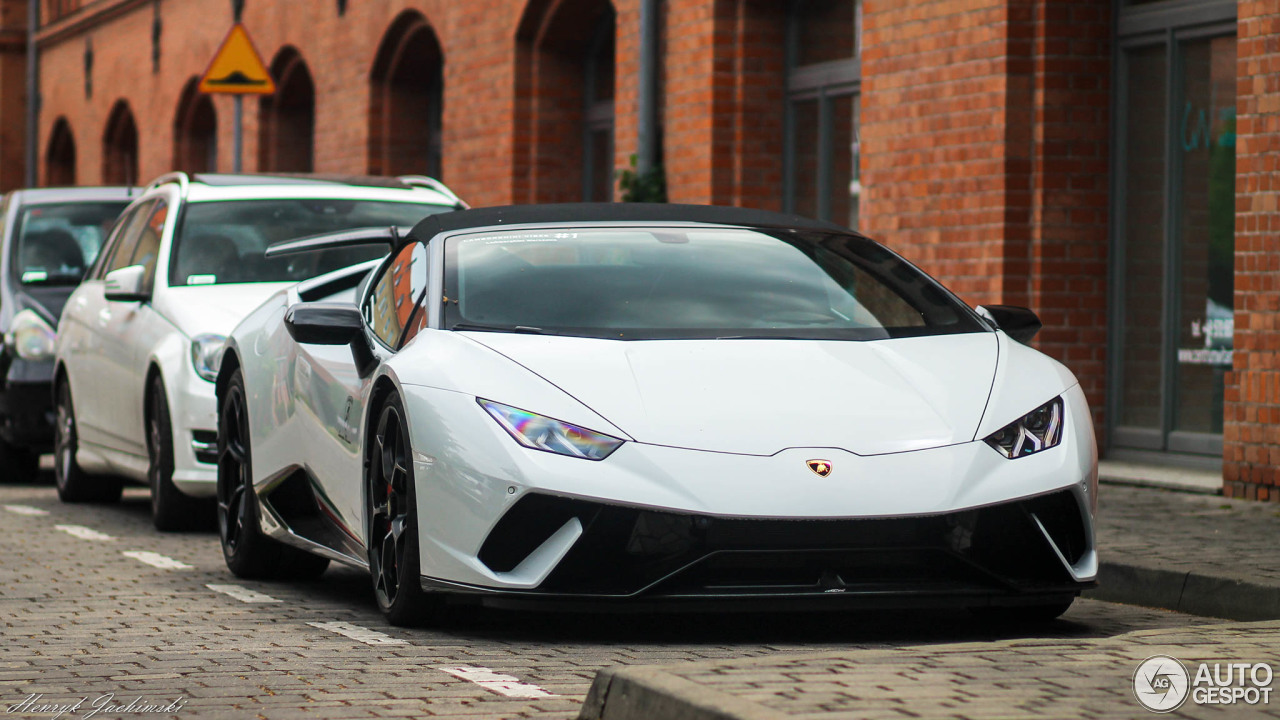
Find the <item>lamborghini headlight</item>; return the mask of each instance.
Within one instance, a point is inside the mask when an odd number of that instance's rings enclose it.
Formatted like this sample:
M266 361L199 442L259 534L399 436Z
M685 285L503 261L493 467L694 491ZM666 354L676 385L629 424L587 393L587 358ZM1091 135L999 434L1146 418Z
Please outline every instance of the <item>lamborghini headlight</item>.
M226 338L216 334L201 334L192 339L191 352L192 363L198 376L207 381L212 382L216 381L221 359L222 351Z
M624 442L620 439L526 411L487 400L477 398L477 402L519 443L528 448L597 461L606 458Z
M31 361L44 361L54 357L55 349L56 332L41 316L31 309L24 309L14 316L10 330L5 336L5 343L11 353L24 360Z
M1062 398L1058 397L1041 406L1014 422L1007 425L984 439L988 444L1006 457L1012 459L1023 457L1057 446L1061 442L1064 416L1064 404Z

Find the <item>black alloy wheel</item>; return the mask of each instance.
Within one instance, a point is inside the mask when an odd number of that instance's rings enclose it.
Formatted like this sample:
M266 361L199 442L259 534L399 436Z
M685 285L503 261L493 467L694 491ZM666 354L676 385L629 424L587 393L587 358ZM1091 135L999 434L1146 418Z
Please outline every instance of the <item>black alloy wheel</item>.
M259 524L259 510L252 482L252 459L248 412L242 372L237 368L230 378L219 409L217 498L217 525L226 564L233 574L242 578L308 578L320 575L328 566L329 560L283 544L263 534Z
M151 492L151 510L153 525L159 531L172 531L205 528L212 517L212 506L209 502L187 496L174 485L173 476L175 468L171 416L163 381L157 375L152 381L148 396L147 420L148 482Z
M402 402L397 394L392 393L383 404L365 462L368 529L368 557L375 595L380 608L391 624L403 626L418 624L428 619L439 598L424 592L421 588L415 487L412 470L410 444Z
M55 462L55 486L60 500L67 503L82 502L112 502L120 500L123 488L122 482L118 477L106 476L92 476L82 470L78 464L76 457L78 450L78 430L69 381L64 378L59 382L56 395Z

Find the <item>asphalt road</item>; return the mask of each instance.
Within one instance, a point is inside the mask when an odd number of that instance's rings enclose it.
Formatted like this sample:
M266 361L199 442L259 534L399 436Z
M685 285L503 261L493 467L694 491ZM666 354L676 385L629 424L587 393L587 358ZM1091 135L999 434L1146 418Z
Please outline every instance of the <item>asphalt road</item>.
M159 534L150 527L146 490L129 489L122 503L104 506L59 504L51 485L0 485L0 717L55 717L58 708L81 703L62 717L150 717L343 718L370 717L575 718L596 671L606 666L665 664L682 661L763 657L781 653L987 641L1009 638L1103 638L1133 631L1218 622L1210 619L1086 600L1078 601L1063 619L1045 626L1015 627L976 624L965 612L842 614L593 615L468 609L453 611L436 627L405 630L386 625L374 604L366 573L334 566L319 581L276 583L237 580L226 570L214 532ZM134 714L145 706L174 712Z

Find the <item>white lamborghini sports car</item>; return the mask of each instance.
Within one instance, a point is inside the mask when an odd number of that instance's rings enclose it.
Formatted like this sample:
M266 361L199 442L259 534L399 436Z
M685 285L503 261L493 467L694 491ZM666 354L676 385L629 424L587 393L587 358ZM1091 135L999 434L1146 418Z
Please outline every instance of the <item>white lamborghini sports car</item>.
M378 602L393 623L421 622L442 601L605 608L624 604L825 607L947 604L1027 618L1055 618L1095 579L1096 446L1085 396L1070 370L1026 345L1041 325L1029 310L1000 306L971 309L928 276L876 242L838 226L761 211L678 205L607 204L488 208L429 216L404 237L392 230L339 233L279 243L269 255L372 242L390 243L389 257L328 274L277 293L231 332L217 376L219 525L226 562L245 578L319 573L332 560L369 568Z

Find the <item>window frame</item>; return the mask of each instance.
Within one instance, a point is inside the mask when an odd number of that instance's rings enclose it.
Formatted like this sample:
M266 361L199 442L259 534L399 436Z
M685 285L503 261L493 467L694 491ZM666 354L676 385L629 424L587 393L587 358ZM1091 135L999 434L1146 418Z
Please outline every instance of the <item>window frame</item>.
M861 118L859 108L861 94L862 0L848 0L855 4L855 57L798 66L802 9L806 0L791 0L787 12L785 66L786 70L783 133L783 212L794 213L797 204L796 105L801 102L818 100L818 155L816 191L816 219L830 221L833 178L834 101L851 95L854 100L854 146L859 144ZM854 159L850 198L860 198L859 152Z

